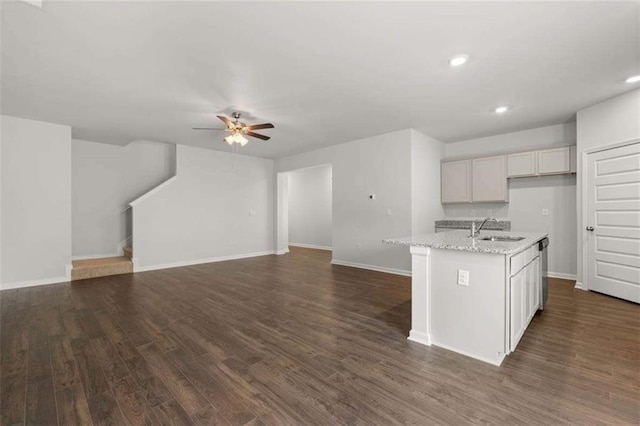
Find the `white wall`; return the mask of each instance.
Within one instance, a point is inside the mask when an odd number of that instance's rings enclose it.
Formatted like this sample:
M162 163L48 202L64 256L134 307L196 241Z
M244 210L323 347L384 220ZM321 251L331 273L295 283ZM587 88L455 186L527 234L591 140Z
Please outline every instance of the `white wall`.
M172 176L175 171L175 145L144 141L135 141L125 147L79 140L72 140L72 224L73 236L72 253L74 257L95 256L111 256L122 255L118 248L131 234L130 223L127 219L129 212L124 211L130 202Z
M411 130L411 178L412 234L416 235L434 232L434 222L444 216L443 206L440 202L440 163L444 150L444 144L419 132Z
M562 124L537 128L516 132L468 140L445 144L445 158L463 157L471 155L482 155L512 151L525 150L529 148L548 147L563 145L571 145L575 144L576 138L576 122L571 122Z
M257 158L204 149L178 145L176 149L177 165L175 178L159 190L133 203L133 241L136 270L154 269L183 264L188 264L261 254L274 253L275 218L273 160Z
M2 289L57 282L66 280L66 267L71 264L71 127L6 116L1 116L1 141L2 149L1 184L2 212L1 219Z
M407 248L381 244L384 238L411 235L411 151L412 131L407 129L338 145L276 160L276 171L285 172L318 165L331 164L333 173L333 208L332 217L333 221L332 236L333 262L403 272L410 271L411 259ZM370 194L375 194L375 200L368 199Z
M640 138L640 89L638 89L591 106L577 112L577 148L579 152Z
M577 270L577 240L576 229L574 225L577 215L575 204L576 198L576 175L559 175L513 179L509 179L509 203L486 203L466 205L445 205L444 210L446 218L480 218L491 216L511 220L512 231L532 232L537 231L548 232L550 236L549 257L549 272L560 277L575 278ZM574 122L565 124L459 142L445 145L445 158L482 155L500 152L522 150L533 147L575 144L576 127ZM549 216L543 216L541 209L549 209Z
M581 284L583 280L583 248L586 244L587 235L585 229L586 224L583 222L582 189L586 182L586 178L582 171L583 161L586 161L586 151L597 149L629 141L640 139L640 88L616 97L588 107L577 112L577 148L578 160L577 165L578 171L577 194L577 224L576 229L578 237L578 280Z
M293 245L302 245L330 249L332 244L332 170L330 165L307 168L288 173L288 209L289 243Z

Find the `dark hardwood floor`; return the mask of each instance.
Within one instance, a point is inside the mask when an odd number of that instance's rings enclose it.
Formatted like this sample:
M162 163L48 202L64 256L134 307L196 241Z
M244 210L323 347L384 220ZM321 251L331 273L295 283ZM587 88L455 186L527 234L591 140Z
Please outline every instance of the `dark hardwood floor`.
M516 351L499 368L435 347L426 347L406 340L410 325L410 278L331 265L329 253L296 248L286 256L270 256L1 292L1 424L290 424L551 424L640 423L640 306L598 294L574 290L571 282L551 279L548 309L536 316Z

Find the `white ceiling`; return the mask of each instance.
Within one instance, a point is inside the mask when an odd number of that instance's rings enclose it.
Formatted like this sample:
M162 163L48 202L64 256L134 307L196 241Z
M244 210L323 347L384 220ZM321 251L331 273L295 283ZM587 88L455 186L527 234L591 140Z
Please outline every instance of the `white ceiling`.
M263 131L273 137L268 143L253 139L242 151L253 156L278 157L409 127L448 142L570 121L578 109L640 86L623 83L626 77L640 73L640 2L473 2L469 3L311 2L44 2L44 11L23 3L2 3L2 113L73 126L73 137L122 145L139 138L227 150L221 134L192 131L191 127L220 125L214 115L239 110L247 113L246 122L274 122L276 129ZM470 54L470 63L459 69L450 69L447 60L456 53ZM501 103L515 106L501 117L491 111Z

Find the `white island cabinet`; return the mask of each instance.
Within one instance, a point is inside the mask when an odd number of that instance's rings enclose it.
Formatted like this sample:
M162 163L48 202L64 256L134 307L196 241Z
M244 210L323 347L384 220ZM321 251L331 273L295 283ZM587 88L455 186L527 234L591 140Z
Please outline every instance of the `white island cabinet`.
M506 355L515 350L527 327L540 305L541 271L538 244L548 234L489 231L484 231L476 238L469 238L469 231L453 231L442 233L386 240L386 244L409 245L412 256L412 311L410 340L427 345L436 345L499 366ZM481 239L490 236L523 237L517 241L488 241Z

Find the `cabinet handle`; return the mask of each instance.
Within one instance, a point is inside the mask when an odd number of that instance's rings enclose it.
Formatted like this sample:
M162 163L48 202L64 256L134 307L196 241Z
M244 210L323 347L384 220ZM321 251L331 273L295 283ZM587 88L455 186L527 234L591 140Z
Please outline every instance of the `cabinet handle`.
M594 227L592 226L587 226L586 229L587 231L592 232L594 231Z

